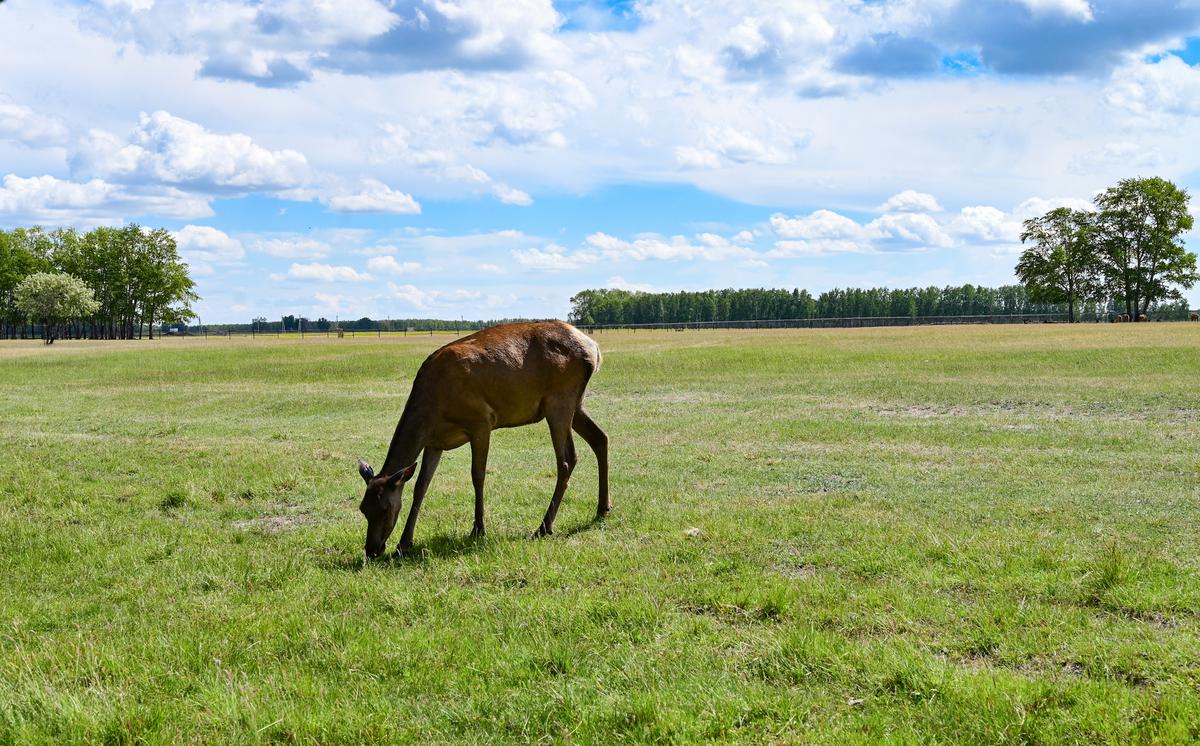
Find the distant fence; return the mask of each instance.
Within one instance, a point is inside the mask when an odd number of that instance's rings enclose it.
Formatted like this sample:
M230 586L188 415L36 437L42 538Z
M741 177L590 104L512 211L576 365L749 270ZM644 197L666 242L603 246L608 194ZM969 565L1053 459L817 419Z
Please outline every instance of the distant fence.
M778 319L727 321L711 321L600 325L577 323L577 327L590 333L609 331L651 331L787 329L814 329L986 324L1034 324L1067 323L1067 313L1046 313L1042 314L1010 314L913 317L907 316L839 317L804 319ZM199 325L180 331L155 331L154 337L283 338L299 338L318 337L331 338L433 336L443 335L460 336L475 332L473 328L451 329L399 329L379 327L372 329L344 329L232 330ZM13 329L12 339L39 339L43 330L40 324ZM1112 314L1090 315L1078 318L1079 323L1111 323L1114 319ZM80 329L65 329L58 339L84 339L89 337ZM1150 318L1150 321L1181 321L1185 319ZM142 328L143 335L149 336L148 329Z
M906 316L855 317L731 321L711 321L635 324L577 325L590 333L620 330L634 331L649 330L769 329L794 328L814 329L833 328L889 327L934 325L1066 323L1069 316L1065 313L1045 313L1041 314L1016 314L937 316L916 317ZM1080 323L1108 323L1113 319L1107 314L1085 318L1076 317Z

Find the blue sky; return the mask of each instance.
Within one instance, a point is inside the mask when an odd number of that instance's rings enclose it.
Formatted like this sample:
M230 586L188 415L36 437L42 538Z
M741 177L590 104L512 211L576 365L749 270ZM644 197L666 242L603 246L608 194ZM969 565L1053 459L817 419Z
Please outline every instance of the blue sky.
M197 307L205 321L242 321L258 315L444 317L563 316L574 291L591 286L663 290L758 286L808 287L1011 283L1021 220L1059 205L1086 205L1097 191L1128 175L1162 175L1196 192L1200 170L1200 0L750 0L716 3L693 0L510 0L213 0L202 5L176 0L9 0L0 5L0 226L117 224L132 220L173 230L204 297Z

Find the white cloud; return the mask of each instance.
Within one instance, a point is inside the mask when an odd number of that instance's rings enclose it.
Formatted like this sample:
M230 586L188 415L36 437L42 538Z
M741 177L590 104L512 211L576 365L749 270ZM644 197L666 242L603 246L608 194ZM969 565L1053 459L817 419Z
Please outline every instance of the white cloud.
M1126 111L1136 117L1156 120L1165 116L1194 117L1200 115L1200 66L1190 66L1176 55L1167 55L1155 62L1135 61L1117 71L1106 91L1106 97L1110 105Z
M844 239L817 238L810 240L780 240L775 242L774 248L764 254L769 258L788 258L830 256L844 254L866 254L877 253L868 242Z
M459 157L450 151L437 147L424 147L413 145L414 133L405 126L390 123L382 125L385 136L372 142L372 159L379 162L400 162L443 181L464 185L474 191L486 190L505 204L527 206L533 203L531 196L526 192L495 180L484 170L460 161ZM434 139L443 140L454 125L443 122L443 128L430 133Z
M755 252L745 246L737 245L725 238L711 233L699 234L692 240L680 235L665 237L655 234L642 234L629 241L601 232L597 232L586 237L587 251L576 254L598 253L611 260L619 261L623 260L644 261L648 260L675 261L701 259L711 261L753 257Z
M65 124L61 119L40 114L25 106L0 102L0 139L10 139L34 148L62 145L67 141L69 133Z
M189 224L173 233L181 255L195 273L201 275L212 274L215 265L229 266L239 264L246 254L240 241L220 230L209 226L198 226Z
M1058 15L1082 22L1090 22L1095 21L1092 8L1088 0L1018 0L1028 8L1035 17L1046 15Z
M521 206L528 206L533 204L533 199L529 194L521 190L513 188L501 183L493 183L491 188L494 195L502 202L506 204Z
M372 257L368 262L367 267L371 272L396 275L413 273L421 268L421 263L408 261L400 262L393 256L389 255Z
M757 133L735 126L708 126L700 143L694 146L687 145L674 147L675 163L684 168L717 168L727 163L737 164L786 165L794 160L798 151L807 146L811 138L810 132L794 135L777 122L768 119L764 133Z
M955 232L971 239L993 242L1018 242L1022 227L1020 220L992 206L971 206L963 208L951 227Z
M1131 169L1157 169L1167 161L1157 148L1127 141L1106 144L1077 156L1070 161L1068 168L1071 172L1082 174L1116 172L1126 172Z
M656 290L653 285L646 283L638 283L630 282L619 276L613 276L608 279L606 283L606 287L616 289L638 292L655 292Z
M505 270L496 264L488 263L477 264L475 268L479 271L494 274L504 274Z
M388 287L393 297L419 309L426 309L433 303L436 297L434 294L423 290L411 284L397 285L393 283L388 283Z
M772 230L784 239L840 239L855 240L865 237L865 228L855 221L836 212L822 209L818 210L807 216L791 218L779 213L773 214L769 220Z
M300 0L266 0L254 3L219 2L199 13L188 0L139 0L135 3L100 2L105 6L84 20L91 27L108 33L118 39L135 41L143 50L199 55L201 76L252 83L267 88L291 87L311 79L315 69L331 69L349 73L389 73L435 68L508 69L551 59L559 54L563 46L552 35L561 19L549 2L530 0L493 5L485 0L432 0L428 2L363 0L304 2Z
M49 175L24 178L10 173L4 177L0 193L0 215L9 218L12 223L84 226L120 223L130 216L150 214L177 219L209 218L213 213L206 199L192 196L173 188L150 190L139 190L95 179L84 182L61 180Z
M310 178L308 163L302 154L288 149L272 151L259 146L246 134L214 134L201 125L162 111L142 115L127 142L103 130L90 130L73 155L71 164L74 171L124 183L160 183L211 191L277 191L303 186Z
M411 195L393 190L384 183L374 179L363 179L362 190L356 194L342 195L329 198L328 203L330 209L335 212L371 212L401 214L419 214L421 210L420 206Z
M255 251L276 257L292 259L314 259L323 258L331 252L328 244L322 241L305 237L276 237L274 238L261 238L254 241L250 244L250 248Z
M954 242L931 215L916 213L888 213L876 219L866 226L868 235L875 240L903 242L915 245L944 248L952 246Z
M891 197L877 209L881 212L924 212L933 213L942 211L942 207L933 195L912 190L906 190Z
M532 248L511 251L511 255L520 265L533 269L553 271L574 270L586 264L594 263L598 258L593 254L581 252L567 254L564 248L555 244L549 244L544 249Z
M286 275L274 274L270 278L276 281L287 279L307 281L332 282L359 282L369 280L369 276L360 273L351 267L347 266L337 266L320 263L301 264L293 262Z

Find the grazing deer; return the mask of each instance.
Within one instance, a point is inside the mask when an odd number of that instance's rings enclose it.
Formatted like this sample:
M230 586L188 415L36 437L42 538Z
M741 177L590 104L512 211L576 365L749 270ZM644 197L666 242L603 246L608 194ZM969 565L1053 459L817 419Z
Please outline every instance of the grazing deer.
M601 352L593 340L567 323L553 321L501 325L488 328L443 346L428 357L418 371L379 475L361 458L358 468L367 488L359 508L368 521L364 556L372 559L383 553L400 511L403 485L413 477L418 456L422 458L406 523L396 552L397 556L412 547L415 524L423 500L443 452L470 442L472 450L472 478L475 496L473 537L484 536L483 488L491 433L494 429L528 425L547 419L557 466L557 480L554 493L535 537L551 535L555 517L577 459L571 429L586 441L597 457L599 476L598 518L609 512L607 456L608 437L581 408L588 379L601 367Z

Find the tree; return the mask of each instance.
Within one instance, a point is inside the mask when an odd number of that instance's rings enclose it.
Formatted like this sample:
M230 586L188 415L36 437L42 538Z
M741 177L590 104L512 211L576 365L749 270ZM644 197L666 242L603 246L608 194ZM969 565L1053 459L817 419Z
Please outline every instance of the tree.
M1193 219L1188 210L1189 194L1169 181L1157 177L1125 179L1096 197L1098 211L1097 232L1103 263L1103 271L1112 293L1123 303L1130 318L1136 319L1158 301L1181 298L1177 287L1191 288L1200 278L1195 254L1187 251L1180 237L1193 227Z
M1099 257L1092 243L1093 230L1093 216L1086 211L1060 207L1040 217L1025 220L1021 237L1022 243L1032 243L1030 247L1023 252L1017 265L1016 274L1028 290L1029 298L1036 303L1067 303L1069 323L1074 323L1076 319L1075 310L1077 301L1094 299L1102 290L1101 269Z
M99 304L95 299L92 290L80 279L65 273L38 272L28 276L16 287L15 296L17 306L30 320L43 323L43 336L47 345L53 342L61 325L91 316L99 309Z

